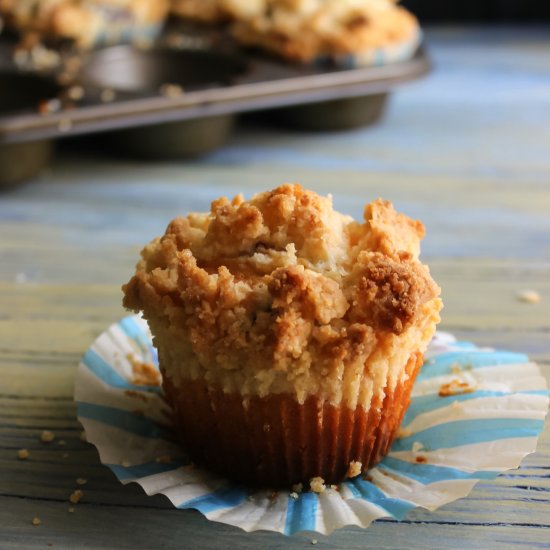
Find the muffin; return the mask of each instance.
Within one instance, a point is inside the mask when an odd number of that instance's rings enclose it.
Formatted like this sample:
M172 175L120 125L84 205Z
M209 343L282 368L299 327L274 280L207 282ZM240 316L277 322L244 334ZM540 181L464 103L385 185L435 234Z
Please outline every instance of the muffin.
M404 59L411 56L419 45L421 35L418 22L412 14L391 0L257 0L244 11L240 0L222 0L225 10L237 20L234 27L234 36L241 44L259 47L289 60L304 63L332 61L342 65L357 67Z
M73 40L77 46L83 49L122 42L148 42L154 40L160 32L168 11L168 0L0 0L0 14L4 14L9 25L22 32L35 32L44 36Z
M175 15L187 19L204 23L216 24L221 23L225 23L231 19L249 17L256 15L264 6L266 0L171 0L171 12Z
M171 4L170 11L175 15L183 18L205 23L219 23L226 20L226 16L219 0L171 0Z
M322 197L297 185L287 184L245 200L241 195L213 201L210 213L194 213L172 220L163 236L154 240L143 249L134 277L123 287L125 307L143 314L150 327L158 351L165 395L173 410L174 428L192 461L237 481L260 486L287 487L297 483L336 483L365 471L388 452L408 404L412 385L422 363L423 354L434 333L441 306L439 291L426 266L418 260L420 240L424 233L423 224L395 211L390 203L379 199L365 206L363 224L333 210L331 197Z

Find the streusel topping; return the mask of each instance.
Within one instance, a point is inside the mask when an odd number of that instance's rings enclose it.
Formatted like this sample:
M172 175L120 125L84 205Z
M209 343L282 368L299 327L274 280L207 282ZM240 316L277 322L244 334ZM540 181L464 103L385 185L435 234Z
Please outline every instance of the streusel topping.
M246 201L240 194L231 201L223 197L213 202L210 213L194 214L172 220L163 236L146 245L134 276L125 287L124 306L143 313L151 326L164 374L178 380L203 378L210 384L220 384L225 390L253 394L295 392L300 402L311 393L320 392L334 402L359 400L358 388L366 368L372 383L362 393L370 395L389 373L383 359L393 357L403 366L412 352L425 349L439 319L439 289L430 276L428 268L418 261L419 243L425 231L422 224L396 212L388 201L376 200L365 207L363 224L333 210L331 197L322 197L297 185L287 184ZM341 388L349 384L357 386L354 390Z

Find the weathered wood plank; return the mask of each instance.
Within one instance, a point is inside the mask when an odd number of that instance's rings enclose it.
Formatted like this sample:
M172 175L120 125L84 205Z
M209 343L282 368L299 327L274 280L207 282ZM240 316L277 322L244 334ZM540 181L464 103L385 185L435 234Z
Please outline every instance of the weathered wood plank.
M329 537L307 534L286 538L270 533L245 534L237 529L209 522L196 512L173 510L162 497L146 497L136 485L123 487L99 461L95 449L81 441L72 396L77 359L97 335L122 315L120 285L131 274L140 246L163 231L168 219L191 210L205 210L213 198L242 191L248 196L291 179L323 193L335 192L336 207L360 219L362 204L380 195L394 201L396 207L426 222L425 256L444 292L443 328L477 344L522 351L541 363L544 374L550 380L550 156L550 64L548 28L522 30L454 29L429 32L436 70L431 77L394 96L384 125L345 133L307 134L252 125L242 128L227 147L204 160L147 165L137 162L71 155L61 158L42 179L3 193L0 202L0 548L26 548L162 548L306 548L315 537L319 548L531 548L550 546L550 425L547 421L537 452L524 460L521 469L505 473L493 482L479 483L469 497L447 505L436 512L412 511L404 522L379 521L367 531L349 527ZM85 496L72 515L67 500L77 477L86 477ZM543 299L537 306L517 302L516 293L525 287L538 291ZM47 446L39 440L41 429L54 429L57 441ZM15 451L24 446L32 452L27 462L17 460ZM37 528L29 523L34 515L43 520Z
M172 549L195 548L219 550L221 541L227 545L235 545L243 549L297 549L309 548L313 539L318 541L316 548L343 548L351 550L368 548L387 549L432 549L451 548L462 549L466 547L496 549L522 547L542 547L548 542L548 529L534 527L528 523L524 525L486 525L480 522L465 526L443 522L426 524L421 520L401 522L378 521L366 531L353 528L337 531L330 537L309 533L286 537L266 532L244 533L236 528L208 521L195 511L159 510L97 505L81 502L72 515L67 512L67 504L48 501L35 501L31 503L12 497L0 497L0 523L6 526L3 530L3 541L11 548L28 548L45 547L49 542L58 548L82 548L99 550L108 547L132 550L150 547L148 541L153 541L154 548ZM35 528L29 522L37 515L43 523Z

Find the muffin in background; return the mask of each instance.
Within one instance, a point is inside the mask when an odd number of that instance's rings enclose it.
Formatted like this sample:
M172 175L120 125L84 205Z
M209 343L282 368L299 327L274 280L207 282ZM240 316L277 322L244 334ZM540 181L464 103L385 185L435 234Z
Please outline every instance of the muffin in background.
M145 43L153 41L161 31L169 9L169 0L0 0L0 14L4 16L8 25L23 33L36 33L43 37L73 40L76 46L83 49L126 42Z
M220 1L221 0L171 0L171 5L170 9L172 14L190 20L206 23L219 23L227 21L227 15Z
M255 10L248 10L247 14L241 13L239 0L223 0L228 12L232 12L236 20L233 33L238 42L245 45L258 47L289 60L304 63L332 61L340 65L355 67L379 64L406 59L412 56L420 43L421 35L417 19L403 7L397 6L393 0L266 0L254 2Z
M292 62L321 64L332 63L345 67L360 67L401 61L413 56L421 40L421 31L416 17L392 0L172 0L172 13L189 20L210 24L228 24L235 41L244 46L256 47Z
M435 331L441 305L438 287L418 257L424 225L396 212L388 201L377 200L365 207L363 224L333 210L331 197L322 197L297 185L288 184L246 200L241 196L213 201L210 213L195 213L171 221L164 235L145 246L133 277L124 287L124 306L142 312L151 329L159 355L164 390L173 410L174 427L192 460L234 480L271 487L288 487L297 483L336 483L367 470L388 452L409 401L411 388L422 362L422 355Z

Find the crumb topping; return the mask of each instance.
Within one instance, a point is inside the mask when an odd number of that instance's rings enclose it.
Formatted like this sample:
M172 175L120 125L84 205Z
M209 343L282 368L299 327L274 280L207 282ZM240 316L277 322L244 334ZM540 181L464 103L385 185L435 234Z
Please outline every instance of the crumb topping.
M78 489L70 493L69 500L71 503L76 505L80 501L83 496L83 491Z
M405 9L399 6L392 0L256 0L251 3L240 0L218 0L224 9L236 22L233 28L236 38L246 44L259 45L293 60L309 62L317 56L351 54L357 53L378 47L391 45L415 36L418 31L417 19Z
M430 276L428 268L418 261L419 243L425 231L422 224L396 212L388 201L377 200L366 206L362 224L333 210L331 197L322 197L295 184L287 184L258 195L246 202L240 194L232 200L221 198L213 202L210 213L194 214L171 221L164 235L145 247L135 275L124 287L124 306L135 311L142 311L152 330L161 365L174 362L177 357L186 357L189 379L204 378L212 382L229 372L250 374L245 379L235 380L235 388L246 393L248 384L257 385L249 391L258 393L260 387L271 387L279 381L292 384L300 378L309 387L326 383L318 377L361 377L367 358L374 359L382 347L396 344L398 338L420 328L424 339L431 337L441 304L438 299L439 289ZM412 349L400 359L404 365Z
M357 476L361 474L362 462L360 461L351 461L349 464L348 469L346 475L347 478L352 478Z
M141 361L135 357L130 352L126 357L130 363L132 370L132 383L139 386L159 386L161 382L161 375L158 369L152 364ZM132 397L136 397L147 400L138 392L125 391L126 395Z
M324 480L322 477L315 477L310 480L310 490L316 493L321 493L325 491L326 487Z

